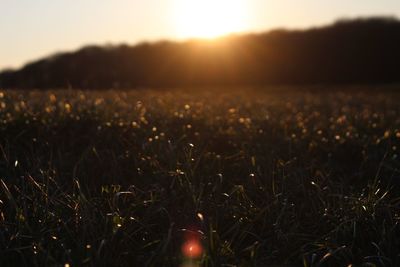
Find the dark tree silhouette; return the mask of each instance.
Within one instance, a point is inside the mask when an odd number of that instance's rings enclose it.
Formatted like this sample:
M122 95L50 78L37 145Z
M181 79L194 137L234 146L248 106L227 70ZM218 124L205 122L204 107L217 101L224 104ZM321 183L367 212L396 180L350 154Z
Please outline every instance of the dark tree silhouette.
M400 81L400 21L394 18L367 18L369 19L345 20L339 21L330 26L305 30L277 30L262 34L252 34L226 37L214 42L193 40L180 43L164 41L152 44L144 43L134 46L125 45L109 47L88 46L73 53L63 53L31 63L16 71L5 71L0 74L0 86L7 88L113 88L198 86L203 85L238 85L295 84L339 83L391 83Z

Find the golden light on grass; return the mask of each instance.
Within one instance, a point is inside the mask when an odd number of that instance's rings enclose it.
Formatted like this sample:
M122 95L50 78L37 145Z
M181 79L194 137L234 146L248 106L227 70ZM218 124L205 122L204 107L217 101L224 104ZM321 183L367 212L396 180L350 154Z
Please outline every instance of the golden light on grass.
M245 0L204 0L200 1L194 0L176 0L175 15L178 33L180 37L185 37L213 38L231 33L243 31L246 27L247 8Z

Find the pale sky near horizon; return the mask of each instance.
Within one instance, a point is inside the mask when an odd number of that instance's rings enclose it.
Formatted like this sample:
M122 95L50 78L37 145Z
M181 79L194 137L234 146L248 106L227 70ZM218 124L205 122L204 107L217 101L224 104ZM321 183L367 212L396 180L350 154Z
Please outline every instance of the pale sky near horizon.
M30 61L61 51L70 51L89 44L119 44L124 43L133 44L143 41L154 41L162 39L180 40L192 37L200 37L216 35L234 32L256 32L265 31L275 28L303 28L327 24L344 17L351 18L362 16L395 16L400 18L400 0L253 0L112 0L82 0L78 1L66 0L0 0L0 70L6 68L17 68Z

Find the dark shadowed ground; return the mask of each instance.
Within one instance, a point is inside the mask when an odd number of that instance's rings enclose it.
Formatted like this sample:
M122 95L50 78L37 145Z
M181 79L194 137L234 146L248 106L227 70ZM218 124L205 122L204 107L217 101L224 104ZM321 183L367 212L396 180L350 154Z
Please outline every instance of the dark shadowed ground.
M297 266L400 266L399 206L400 92L394 87L377 86L373 88L323 88L319 91L300 88L278 88L258 91L247 88L229 92L211 90L191 91L187 90L105 91L2 91L0 96L0 266L139 266L176 266L192 262L193 266L258 266L291 264ZM180 249L189 238L201 246L201 252L197 259L190 259Z

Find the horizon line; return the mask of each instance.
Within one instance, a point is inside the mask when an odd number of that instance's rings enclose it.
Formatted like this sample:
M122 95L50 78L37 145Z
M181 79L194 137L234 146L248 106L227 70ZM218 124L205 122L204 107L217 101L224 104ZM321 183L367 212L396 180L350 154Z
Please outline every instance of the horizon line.
M346 16L339 17L329 22L313 25L302 27L274 26L268 29L260 30L232 32L215 37L208 38L204 37L187 37L183 38L165 37L160 37L152 39L145 39L134 42L119 41L121 42L90 43L82 44L74 48L68 49L62 49L52 52L47 53L41 56L38 56L34 59L30 59L19 65L14 67L0 67L0 73L11 71L16 71L21 69L28 65L43 59L50 58L61 54L77 52L88 47L100 47L104 48L109 47L117 47L127 45L125 46L133 47L145 44L155 44L164 42L177 43L183 43L199 41L200 42L211 42L226 38L233 37L252 35L267 34L276 31L304 31L329 27L341 22L351 21L374 20L372 19L390 20L400 22L398 15L383 15L376 14L374 15Z

